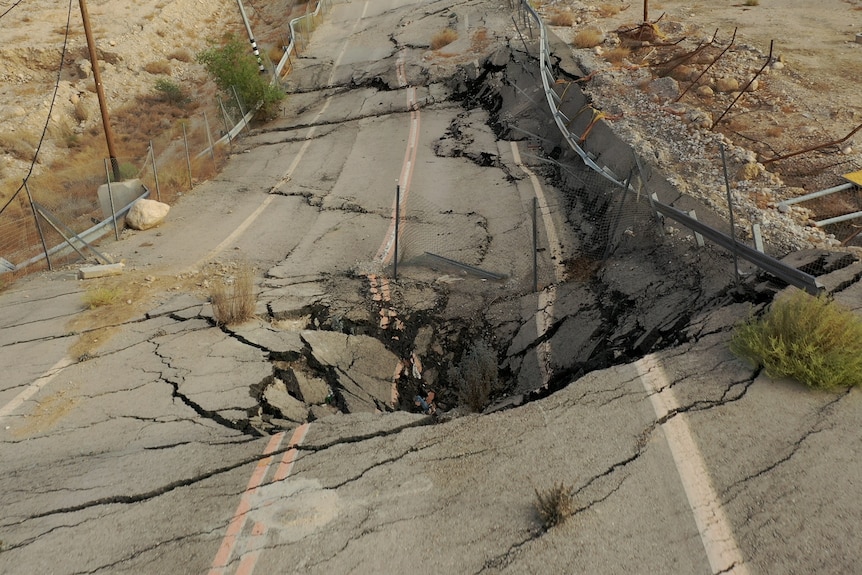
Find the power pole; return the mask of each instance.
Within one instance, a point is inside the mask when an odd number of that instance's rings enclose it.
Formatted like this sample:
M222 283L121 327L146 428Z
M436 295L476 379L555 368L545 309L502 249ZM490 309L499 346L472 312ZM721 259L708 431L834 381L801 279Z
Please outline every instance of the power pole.
M252 48L253 53L256 58L260 73L262 74L266 72L255 40L253 34L250 23L247 16L242 3L242 0L237 0L239 8Z
M115 181L121 181L119 165L115 151L113 138L103 85L102 85L95 43L93 39L87 6L85 0L79 0L83 23L96 89L109 156Z

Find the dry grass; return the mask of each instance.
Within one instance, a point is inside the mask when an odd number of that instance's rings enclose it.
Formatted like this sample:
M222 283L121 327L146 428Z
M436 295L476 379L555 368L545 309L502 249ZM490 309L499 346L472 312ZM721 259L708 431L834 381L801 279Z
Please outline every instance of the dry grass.
M181 49L176 49L171 52L167 56L169 60L175 60L186 63L194 62L194 55L189 49L183 48L179 48Z
M472 411L479 412L488 404L491 394L498 385L498 371L497 360L493 350L489 345L480 340L476 342L470 350L465 353L458 365L450 368L449 373L449 381L458 391L460 401Z
M553 9L547 17L547 21L550 25L564 27L572 27L575 23L575 15L570 11L558 9Z
M267 56L271 63L277 64L280 61L284 54L284 52L280 46L276 46L274 45L267 50Z
M171 66L169 61L163 60L159 60L157 61L149 62L144 66L144 70L149 73L155 75L171 75Z
M540 491L535 489L536 498L534 505L537 512L542 523L543 528L547 530L566 521L575 511L575 507L571 489L566 487L563 483L558 483L548 489Z
M618 46L606 51L603 55L606 60L615 64L619 64L625 59L631 56L632 51L628 48L623 46Z
M114 304L120 301L122 294L119 289L111 287L98 287L87 290L84 294L84 304L87 309L94 309Z
M0 151L17 159L25 161L31 161L34 155L39 136L31 133L19 131L13 132L0 131Z
M249 264L242 264L233 277L221 278L214 281L210 291L210 298L212 305L214 319L218 325L233 325L242 323L254 317L256 302L256 296L254 290L254 270Z
M86 122L90 117L90 112L88 107L87 107L85 99L79 98L74 107L74 117L77 122Z
M591 27L585 28L577 32L574 37L572 43L576 48L591 48L597 46L602 43L604 35L601 30Z
M602 18L606 18L614 16L620 12L628 8L628 5L622 6L610 4L602 4L597 7L598 16Z
M450 44L458 39L458 32L451 28L445 28L433 34L430 45L432 50L438 50L443 47Z

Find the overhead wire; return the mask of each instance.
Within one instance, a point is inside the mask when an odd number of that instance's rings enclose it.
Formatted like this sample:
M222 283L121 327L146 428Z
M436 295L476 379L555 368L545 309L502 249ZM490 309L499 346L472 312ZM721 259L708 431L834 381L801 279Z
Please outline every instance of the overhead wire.
M24 1L22 0L18 0L15 2L7 9L1 14L0 15L0 20L4 17L15 8Z
M43 129L27 174L23 179L22 183L0 210L1 214L17 196L25 186L27 181L31 176L44 140L48 129L59 89L59 85L66 53L70 30L73 0L69 0L66 25L61 56L54 88L46 120ZM24 0L19 0L15 5L19 4Z

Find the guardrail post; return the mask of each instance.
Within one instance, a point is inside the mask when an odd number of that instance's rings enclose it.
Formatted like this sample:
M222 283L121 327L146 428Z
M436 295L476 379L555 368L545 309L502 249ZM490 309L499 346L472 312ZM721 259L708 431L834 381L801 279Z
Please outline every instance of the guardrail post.
M703 236L698 232L695 231L694 234L697 246L700 247L704 247L705 244ZM696 210L692 210L687 213L692 219L697 220Z
M759 252L764 253L764 246L761 232L761 228L759 223L752 223L752 234L754 239L755 247Z

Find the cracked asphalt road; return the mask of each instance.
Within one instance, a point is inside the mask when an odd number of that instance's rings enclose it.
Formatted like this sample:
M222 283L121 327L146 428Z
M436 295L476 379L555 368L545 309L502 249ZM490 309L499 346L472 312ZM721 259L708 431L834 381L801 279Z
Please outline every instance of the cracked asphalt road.
M528 262L511 256L531 242L524 207L534 192L508 144L474 121L468 154L437 154L457 125L465 129L463 108L447 100L452 90L442 79L473 60L453 56L426 61L428 37L457 16L458 26L485 27L496 42L522 44L510 28L508 7L488 1L411 3L393 1L335 4L289 79L293 93L286 116L243 139L225 172L184 199L159 230L126 236L106 250L127 260L127 282L149 287L114 324L79 323L84 289L73 268L27 278L0 295L0 439L0 573L720 573L851 573L862 558L856 535L862 516L859 494L862 401L859 392L811 393L793 382L771 381L737 361L727 350L730 326L750 313L749 303L700 309L681 330L681 343L635 361L592 372L549 396L511 409L442 422L406 412L333 415L306 424L261 413L257 390L273 376L273 361L293 362L305 345L301 329L287 328L323 301L342 322L371 325L365 274L382 269L375 257L391 221L393 183L402 181L413 98L421 118L411 182L413 201L448 207L466 236L452 240L462 259L507 273L502 284L410 266L392 304L406 318L412 308L433 309L438 303L421 282L453 281L444 313L510 314L511 354L523 359L519 382L548 375L525 350L546 353L555 368L585 342L567 311L590 308L590 296L575 286L555 291L554 317L537 322L549 296L496 301L492 308L478 311L464 302L516 287L531 273ZM199 269L247 260L259 268L259 320L226 330L214 327ZM543 532L533 506L535 492L560 482L571 488L577 512L568 522ZM835 281L836 298L858 303L857 282ZM497 158L502 167L479 166L483 152ZM83 338L91 338L85 355L69 354ZM623 285L626 275L609 267L607 278ZM404 62L406 87L395 72L398 57ZM572 245L560 220L561 248Z

